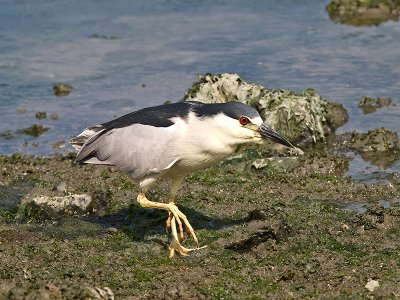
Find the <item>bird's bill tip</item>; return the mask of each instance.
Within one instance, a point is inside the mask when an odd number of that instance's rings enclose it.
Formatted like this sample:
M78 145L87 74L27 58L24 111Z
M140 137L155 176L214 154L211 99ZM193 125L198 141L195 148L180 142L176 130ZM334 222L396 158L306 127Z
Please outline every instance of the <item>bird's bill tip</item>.
M259 128L258 130L261 135L265 138L267 138L275 142L286 146L291 148L295 148L295 146L288 141L288 140L278 133L264 124L262 124Z

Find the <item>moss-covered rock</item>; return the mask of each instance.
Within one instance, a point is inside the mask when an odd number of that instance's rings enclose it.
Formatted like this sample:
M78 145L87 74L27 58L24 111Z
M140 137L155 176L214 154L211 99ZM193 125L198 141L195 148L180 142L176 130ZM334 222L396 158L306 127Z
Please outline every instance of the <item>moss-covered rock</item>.
M384 0L331 0L326 7L329 16L334 22L339 23L356 26L367 26L378 25L389 20L398 21L400 13L400 1Z
M36 112L35 114L35 118L39 120L44 119L48 118L47 117L47 116L46 112Z
M400 151L400 145L397 133L383 127L371 130L366 133L352 133L351 138L350 148L355 150L361 153L368 153L372 152L376 153L390 151Z
M70 94L73 88L71 85L63 83L56 83L53 87L54 95L59 96L66 96Z
M381 108L387 106L393 106L394 104L391 98L387 98L383 97L373 98L365 96L363 96L359 102L359 106L362 110L364 114L367 114L375 112L378 108Z
M39 136L50 129L50 128L40 124L33 124L33 125L27 128L20 130L17 131L17 133L20 133L28 135L35 137L37 137Z
M10 130L3 130L5 131L1 131L0 134L0 139L9 140L14 138L14 135L12 131Z
M286 136L290 140L299 143L299 142L307 144L325 140L326 136L334 132L336 128L344 124L347 120L347 113L341 104L332 103L324 99L312 89L308 89L304 92L298 93L283 89L277 90L264 88L263 86L253 83L249 83L241 79L238 74L231 74L225 73L216 75L208 74L199 77L199 81L194 83L191 88L186 91L183 100L188 101L195 100L207 103L213 103L235 101L245 103L257 109L264 120L269 126Z
M350 132L336 136L332 144L333 149L344 152L347 151L354 151L360 154L364 160L381 167L386 167L395 161L400 158L400 142L397 133L385 128L377 128L366 133Z

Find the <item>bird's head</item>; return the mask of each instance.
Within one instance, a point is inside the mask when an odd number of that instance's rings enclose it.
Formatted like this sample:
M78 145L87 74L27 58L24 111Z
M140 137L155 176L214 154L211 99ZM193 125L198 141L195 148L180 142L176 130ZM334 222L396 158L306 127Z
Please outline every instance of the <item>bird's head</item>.
M247 129L252 131L253 137L254 142L262 142L266 139L272 140L272 141L286 146L291 148L295 147L284 137L269 127L265 123L264 124L259 116L259 118L252 119L246 116L241 116L238 120L243 129Z
M216 104L209 104L202 107L204 111L205 115L212 114L218 114L221 121L221 126L223 126L226 133L237 143L242 143L251 142L260 143L267 139L271 140L274 142L293 148L294 147L288 140L265 124L257 111L251 107L239 102L226 102L228 103Z

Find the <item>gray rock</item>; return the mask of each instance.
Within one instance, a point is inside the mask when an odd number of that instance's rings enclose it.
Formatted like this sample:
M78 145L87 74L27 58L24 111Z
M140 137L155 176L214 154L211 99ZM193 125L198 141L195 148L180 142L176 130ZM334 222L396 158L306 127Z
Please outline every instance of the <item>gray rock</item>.
M58 186L57 184L56 190L59 191L63 192L67 192L67 184L65 182L61 182Z
M79 211L83 212L87 210L92 201L92 196L85 194L71 194L66 196L56 196L52 197L46 196L37 196L32 199L32 203L38 206L45 206L56 212L64 211L68 210L69 211Z

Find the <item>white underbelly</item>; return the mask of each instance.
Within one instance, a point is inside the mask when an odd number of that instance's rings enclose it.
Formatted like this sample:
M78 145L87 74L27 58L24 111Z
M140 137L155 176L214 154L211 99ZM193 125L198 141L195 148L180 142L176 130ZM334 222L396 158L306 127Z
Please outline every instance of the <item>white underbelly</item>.
M230 155L234 151L227 151L222 153L198 153L179 159L169 170L169 172L172 176L174 173L179 174L187 174L208 168L216 164Z

